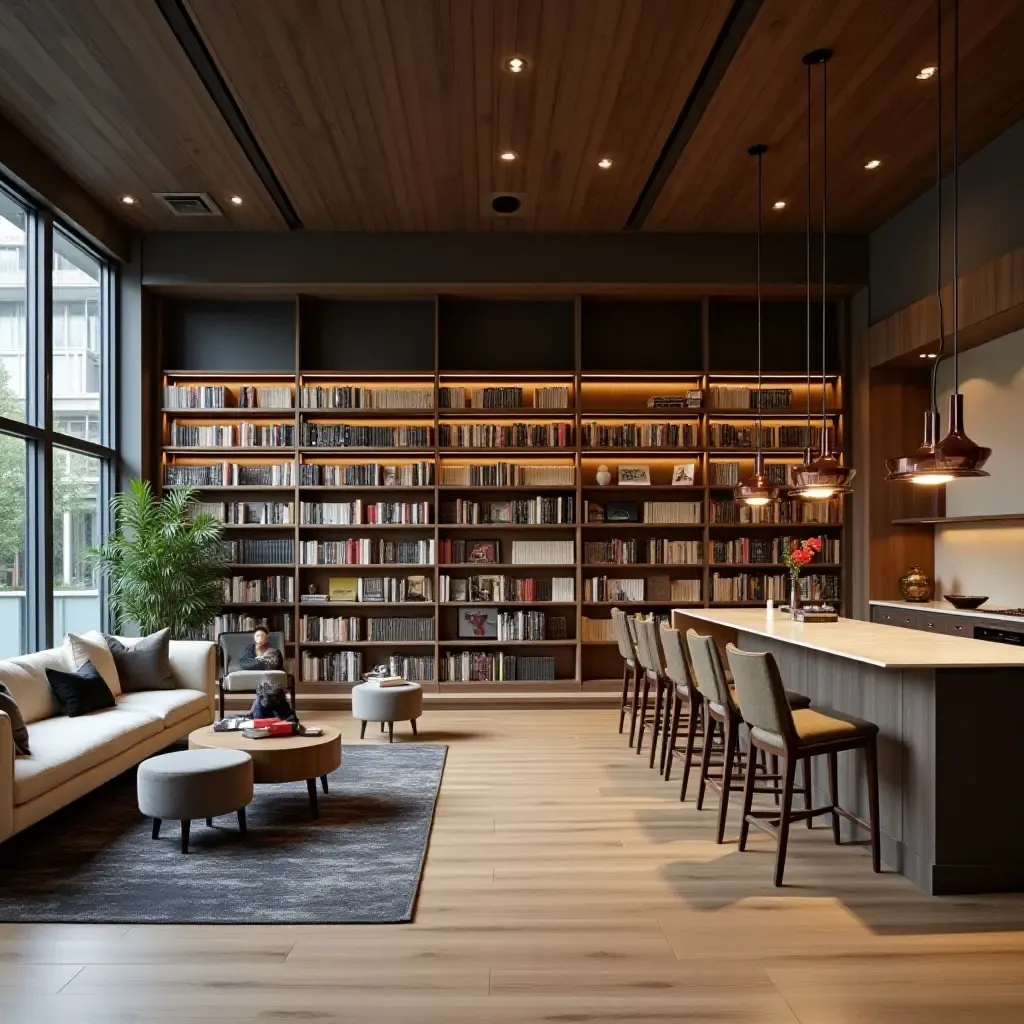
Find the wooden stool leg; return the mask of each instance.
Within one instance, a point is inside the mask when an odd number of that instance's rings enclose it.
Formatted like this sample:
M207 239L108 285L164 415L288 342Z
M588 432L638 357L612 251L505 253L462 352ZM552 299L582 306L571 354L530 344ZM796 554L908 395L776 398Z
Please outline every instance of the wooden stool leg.
M317 791L315 778L307 779L307 789L310 807L311 817L316 820L319 816Z
M812 810L812 780L811 759L808 757L803 759L804 805L805 810ZM807 829L812 829L812 819L809 815L805 820Z
M837 775L837 753L833 751L827 754L829 790L829 799L832 806L831 818L834 841L835 845L840 845L840 817L836 810L839 805Z
M244 807L237 810L237 820L240 834L243 836L247 835L246 812Z
M668 750L665 765L664 777L666 781L670 779L672 764L677 741L683 701L679 694L674 695L671 723L666 740Z
M383 735L385 725L386 724L382 721L380 724L380 731Z
M779 822L778 827L778 845L774 879L774 886L782 887L790 825L796 764L796 759L790 755L783 758L783 780Z
M779 766L779 760L778 756L773 754L771 757L771 773L776 776L780 775ZM781 788L782 783L781 778L774 780L773 785L777 790ZM774 802L776 806L780 806L780 796L778 791L774 795Z
M733 767L736 751L738 727L731 714L727 714L724 726L724 761L722 775L718 824L716 839L717 844L723 843L726 823Z
M360 739L365 738L365 735L367 723L366 721L362 721L360 727Z
M877 741L873 736L865 748L869 806L869 818L872 853L872 863L873 871L878 874L881 870L880 855L880 832L877 757Z
M710 755L717 722L711 715L709 711L705 709L706 717L697 797L696 806L698 810L702 810L710 761Z
M671 718L674 712L677 701L674 685L665 682L665 698L662 728L662 742L659 769L660 774L664 775L669 751L669 741L671 729Z
M180 820L181 836L181 851L183 855L188 853L190 830L190 820Z
M640 709L638 728L636 750L637 755L641 751L645 729L650 687L650 681L645 670L643 676L642 691Z
M751 742L747 765L747 770L744 784L740 831L738 848L741 852L745 850L749 832L749 823L747 816L751 813L756 773L756 764L755 749Z
M688 779L692 764L694 747L698 725L698 720L702 712L702 704L694 697L691 701L687 730L686 750L684 755L683 770L680 792L680 802L685 801Z
M634 745L636 734L638 716L640 699L640 673L638 668L634 665L633 670L633 692L631 706L629 741L630 748Z
M328 778L326 774L320 777L321 785L323 793L326 795L328 794L329 790Z
M618 733L622 735L624 728L625 714L627 702L628 690L628 664L624 660L623 665L623 679L620 700L620 707L618 725Z
M208 816L205 820L207 828L208 827L213 827L213 819L209 817Z
M387 724L388 727L389 743L393 743L394 727L393 721L389 721Z
M412 732L414 736L418 735L417 721L414 719L409 721L412 729Z
M663 690L662 681L656 677L655 682L656 692L655 709L652 724L652 738L649 762L649 767L653 769L658 748L658 738L662 712Z
M158 818L154 818L152 824L152 839L156 840L159 838L162 820Z

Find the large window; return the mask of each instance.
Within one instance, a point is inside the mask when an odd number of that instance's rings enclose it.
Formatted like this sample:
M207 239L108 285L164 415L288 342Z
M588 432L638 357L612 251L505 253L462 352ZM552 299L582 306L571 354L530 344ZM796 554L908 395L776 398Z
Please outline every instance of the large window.
M112 321L113 267L67 229L55 224L49 212L36 208L0 183L0 658L57 644L65 633L108 627L103 588L90 563L89 552L107 533L107 504L114 473L113 428L108 381L112 370Z

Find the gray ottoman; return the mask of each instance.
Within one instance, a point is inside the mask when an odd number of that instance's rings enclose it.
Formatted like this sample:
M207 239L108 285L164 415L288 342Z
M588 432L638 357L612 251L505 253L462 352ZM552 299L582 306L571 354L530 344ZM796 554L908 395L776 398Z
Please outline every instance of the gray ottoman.
M153 818L152 839L158 839L162 820L179 820L181 825L181 851L187 854L191 819L204 819L209 827L214 817L236 812L241 835L245 835L245 807L252 801L254 775L252 758L244 751L228 749L202 749L176 752L157 756L143 761L137 769L137 789L139 809L145 815Z
M394 721L409 721L414 735L417 734L416 720L422 713L423 696L421 684L414 682L407 682L399 686L381 687L374 683L361 683L352 689L352 713L354 718L361 721L360 738L365 737L366 722L380 722L382 732L384 723L388 725L389 741L393 742Z

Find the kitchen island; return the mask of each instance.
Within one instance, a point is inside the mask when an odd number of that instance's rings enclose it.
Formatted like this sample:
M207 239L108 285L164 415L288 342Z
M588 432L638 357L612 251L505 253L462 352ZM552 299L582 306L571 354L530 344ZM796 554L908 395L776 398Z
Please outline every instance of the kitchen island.
M833 709L873 721L878 725L879 794L882 861L932 894L1024 891L1024 648L849 619L831 623L796 623L778 613L770 621L764 609L674 609L673 626L713 635L722 647L729 642L744 650L772 652L788 688L809 695L814 706ZM865 772L859 755L845 754L839 757L840 802L864 818L867 811ZM826 766L814 765L814 788L825 804ZM844 838L866 839L865 835L844 821Z

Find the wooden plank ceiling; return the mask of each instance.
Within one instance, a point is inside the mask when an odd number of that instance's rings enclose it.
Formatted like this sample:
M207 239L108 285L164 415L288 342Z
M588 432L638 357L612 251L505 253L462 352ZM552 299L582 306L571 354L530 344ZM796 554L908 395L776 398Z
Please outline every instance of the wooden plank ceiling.
M358 230L616 230L622 227L731 7L729 0L365 0L340 3L309 0L188 0L189 10L306 228ZM495 219L489 207L493 192L525 193L522 217ZM507 74L501 62L520 53L528 62L525 74ZM511 164L499 159L504 150L518 154ZM597 166L603 156L614 160L608 171Z
M766 0L645 225L649 229L716 232L749 231L755 218L755 168L745 149L756 142L769 145L764 167L768 230L801 232L805 228L806 72L800 58L815 47L831 47L835 52L828 66L828 160L830 229L851 232L871 231L935 182L936 78L920 81L914 76L936 58L936 14L933 0ZM1019 0L964 0L960 5L960 145L962 161L1024 116L1024 4ZM948 169L952 120L950 73L952 69L951 5L947 3L944 102L949 102L945 141ZM816 69L814 91L815 191L819 183L820 83ZM777 199L788 203L781 212L769 209ZM882 165L871 172L864 165L876 158Z
M0 2L0 101L4 115L102 202L135 227L148 230L188 227L280 229L284 222L153 1L149 0L33 0L14 2ZM151 196L152 191L206 191L224 211L225 218L181 220L168 213ZM139 204L131 208L119 202L122 195L137 196ZM238 208L228 202L231 194L245 195L246 202Z

